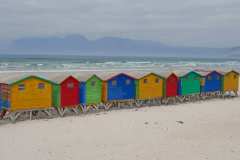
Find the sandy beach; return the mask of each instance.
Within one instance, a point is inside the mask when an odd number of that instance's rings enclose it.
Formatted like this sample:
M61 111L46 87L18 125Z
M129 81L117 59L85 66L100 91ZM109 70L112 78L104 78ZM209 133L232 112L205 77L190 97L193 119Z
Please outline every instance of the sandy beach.
M77 160L81 159L88 160L131 160L136 159L144 160L149 159L153 160L158 159L173 160L178 159L193 160L204 160L208 159L227 160L235 160L240 159L240 98L224 100L215 100L171 106L165 106L147 107L138 109L118 110L92 114L44 120L38 120L19 122L15 124L6 124L0 126L0 135L1 139L0 146L0 160L11 160L15 159L26 160Z

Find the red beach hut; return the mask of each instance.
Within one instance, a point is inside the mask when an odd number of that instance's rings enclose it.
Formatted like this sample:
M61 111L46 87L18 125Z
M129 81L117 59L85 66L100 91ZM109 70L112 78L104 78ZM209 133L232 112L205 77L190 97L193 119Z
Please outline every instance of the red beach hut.
M79 81L75 78L72 76L70 76L65 79L65 80L60 83L61 87L61 105L63 108L66 107L70 107L75 106L79 104Z
M165 93L166 97L176 97L178 94L178 78L176 74L172 73L169 75L165 76L166 80L166 86L165 91L166 91Z
M54 106L58 108L60 107L63 108L74 108L78 106L79 104L79 82L75 77L67 75L59 75L55 76L50 76L49 79L57 84L57 85L54 86L53 91L53 96Z

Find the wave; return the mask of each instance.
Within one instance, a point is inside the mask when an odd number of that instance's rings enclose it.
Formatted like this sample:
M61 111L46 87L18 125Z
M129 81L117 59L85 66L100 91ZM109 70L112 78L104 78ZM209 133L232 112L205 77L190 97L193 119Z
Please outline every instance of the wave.
M45 58L46 59L39 59L34 57L29 60L23 58L19 57L15 59L1 58L0 63L0 72L37 72L41 71L48 72L57 72L86 71L103 71L110 70L108 71L116 70L114 71L123 70L165 70L169 69L173 70L188 69L190 70L195 69L207 68L218 69L231 69L240 70L240 61L236 60L222 59L201 59L167 58L133 58L123 57L115 58L117 57L111 58L110 57L104 58L94 57L82 59L81 58L77 59L72 58L68 59L60 58L57 60Z

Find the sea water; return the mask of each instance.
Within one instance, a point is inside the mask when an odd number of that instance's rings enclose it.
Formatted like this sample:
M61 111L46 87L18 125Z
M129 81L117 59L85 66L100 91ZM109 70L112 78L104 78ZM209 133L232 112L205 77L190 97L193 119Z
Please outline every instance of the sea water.
M0 55L0 72L12 72L45 71L53 72L58 71L58 72L75 71L105 71L112 70L110 71L127 70L159 71L172 70L170 71L179 70L208 69L229 70L234 69L240 71L240 59L214 59L200 58L202 59L194 58L172 58L150 57L106 57L88 56L54 55L50 56L44 55Z

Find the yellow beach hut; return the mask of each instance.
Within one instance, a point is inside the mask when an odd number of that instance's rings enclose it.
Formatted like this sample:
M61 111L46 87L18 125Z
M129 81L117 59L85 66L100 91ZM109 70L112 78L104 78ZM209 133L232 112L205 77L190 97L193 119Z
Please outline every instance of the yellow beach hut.
M136 91L137 99L142 100L147 100L156 99L164 97L165 91L165 78L159 75L154 73L150 73L143 75L141 73L133 76L137 78L136 85Z
M53 96L52 92L53 86L54 83L41 77L35 76L30 75L23 78L23 76L13 76L5 77L4 81L1 77L0 82L3 84L7 84L9 87L9 110L12 114L13 113L19 114L17 115L14 114L13 117L14 121L20 114L18 113L22 113L30 111L30 119L32 115L32 111L43 111L50 115L50 114L47 110L51 108L52 108L52 100Z
M228 92L232 92L231 91L235 93L237 96L237 94L239 87L239 73L233 70L232 71L226 72L224 74L223 80L223 84L222 88L224 93Z
M33 109L41 109L48 108L52 107L52 82L37 76L29 76L14 82L9 85L11 85L10 94L11 92L10 105L11 103L10 108L12 110Z

